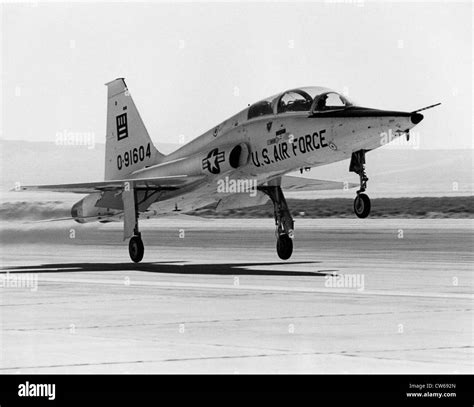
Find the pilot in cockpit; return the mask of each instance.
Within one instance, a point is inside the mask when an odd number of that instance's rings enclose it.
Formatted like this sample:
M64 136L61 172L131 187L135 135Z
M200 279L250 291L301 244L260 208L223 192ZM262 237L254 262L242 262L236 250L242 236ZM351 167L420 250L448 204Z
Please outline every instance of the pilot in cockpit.
M316 109L317 111L321 111L325 109L326 107L326 103L328 96L326 93L319 98L317 102Z

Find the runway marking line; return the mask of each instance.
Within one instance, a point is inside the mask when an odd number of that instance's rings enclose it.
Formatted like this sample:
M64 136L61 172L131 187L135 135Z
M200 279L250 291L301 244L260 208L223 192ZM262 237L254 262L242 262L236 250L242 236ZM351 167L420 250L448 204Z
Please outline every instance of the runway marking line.
M103 366L108 365L141 364L176 362L184 362L210 360L241 359L256 358L288 357L289 356L319 356L337 358L341 358L354 357L366 359L382 360L399 363L406 363L407 361L403 359L384 357L372 355L363 355L350 351L328 352L300 352L284 351L281 352L232 355L208 356L156 359L142 360L116 361L90 362L48 365L12 367L0 367L0 371L16 370L21 369L42 369L68 367ZM446 365L446 363L421 360L410 360L409 362L415 364L429 364ZM455 349L447 347L445 349ZM441 349L443 348L433 348L436 349Z
M128 285L125 286L123 280L90 279L80 278L70 278L66 279L45 277L41 277L39 283L45 282L75 284L97 284L123 286L128 288L132 286L148 286L166 289L180 288L187 289L212 289L259 291L286 292L317 293L330 295L335 294L342 295L375 296L416 297L437 298L464 299L474 299L474 294L460 293L423 293L419 292L415 293L400 291L393 291L371 290L358 291L357 289L352 289L305 287L261 286L263 285L250 285L240 284L237 286L230 284L195 283L175 282L139 281L131 279Z

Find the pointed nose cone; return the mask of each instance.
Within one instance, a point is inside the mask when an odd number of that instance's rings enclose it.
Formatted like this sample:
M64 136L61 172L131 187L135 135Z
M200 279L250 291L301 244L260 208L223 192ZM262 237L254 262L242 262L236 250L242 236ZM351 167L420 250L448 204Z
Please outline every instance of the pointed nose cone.
M412 123L415 125L419 123L423 120L424 116L422 114L418 113L412 113L410 117Z

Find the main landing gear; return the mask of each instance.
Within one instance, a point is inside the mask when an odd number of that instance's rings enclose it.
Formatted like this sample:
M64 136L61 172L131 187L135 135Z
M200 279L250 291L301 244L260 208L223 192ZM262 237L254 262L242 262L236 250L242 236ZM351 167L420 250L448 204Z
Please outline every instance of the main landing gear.
M133 235L130 239L129 244L129 253L130 257L133 262L138 263L143 259L144 253L144 245L138 227L138 216L139 218L138 208L135 208L134 224L133 231Z
M270 197L274 206L274 215L276 227L276 231L277 243L276 247L278 256L283 260L287 260L291 257L293 250L294 222L288 207L284 196L280 186L263 186L258 188Z
M137 194L133 184L126 182L124 185L122 192L122 198L124 210L124 240L130 237L129 246L129 254L132 261L136 263L140 262L143 258L144 254L144 246L138 226L139 211L137 199Z
M130 239L129 244L129 255L133 262L138 263L143 259L144 253L144 245L139 232L137 235L135 235Z
M352 155L349 170L350 172L354 172L358 174L360 178L360 188L357 192L356 191L357 195L354 201L354 211L357 217L361 218L365 218L369 215L371 207L371 203L369 197L364 193L367 187L368 178L365 171L365 150L360 150L352 153Z

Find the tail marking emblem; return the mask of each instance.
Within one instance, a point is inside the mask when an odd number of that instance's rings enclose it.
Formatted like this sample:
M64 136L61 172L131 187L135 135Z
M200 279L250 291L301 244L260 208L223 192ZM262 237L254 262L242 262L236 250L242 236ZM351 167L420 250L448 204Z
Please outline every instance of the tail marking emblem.
M128 137L127 115L127 114L128 113L124 113L116 117L117 137L119 141L123 139Z

